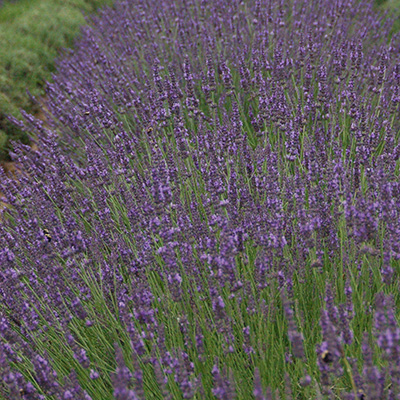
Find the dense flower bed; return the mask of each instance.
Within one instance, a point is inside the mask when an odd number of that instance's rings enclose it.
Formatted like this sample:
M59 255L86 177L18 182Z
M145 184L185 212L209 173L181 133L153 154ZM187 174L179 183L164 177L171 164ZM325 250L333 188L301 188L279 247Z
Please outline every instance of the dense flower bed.
M1 392L5 398L44 399L292 399L393 399L400 391L400 329L398 324L400 237L399 132L400 36L387 40L392 21L373 12L372 3L347 0L279 1L131 1L120 1L93 20L73 54L59 62L59 73L48 88L49 130L31 116L17 125L40 136L39 152L16 143L16 157L30 175L20 175L20 186L3 176L1 188L12 208L4 213L1 229L0 272L1 316L0 369L4 383Z

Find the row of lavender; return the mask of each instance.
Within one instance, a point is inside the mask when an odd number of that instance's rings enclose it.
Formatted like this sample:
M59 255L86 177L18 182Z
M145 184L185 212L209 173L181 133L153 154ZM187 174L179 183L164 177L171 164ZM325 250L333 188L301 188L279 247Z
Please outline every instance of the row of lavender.
M348 0L178 1L120 1L93 20L73 54L59 62L59 73L48 88L49 127L29 116L15 123L39 136L38 152L16 144L16 157L24 168L19 185L2 176L0 190L6 194L11 208L4 213L1 229L0 314L0 369L3 380L0 392L5 399L279 399L394 399L400 391L400 329L396 319L399 304L400 214L399 162L400 36L389 37L392 21L372 11L372 3Z

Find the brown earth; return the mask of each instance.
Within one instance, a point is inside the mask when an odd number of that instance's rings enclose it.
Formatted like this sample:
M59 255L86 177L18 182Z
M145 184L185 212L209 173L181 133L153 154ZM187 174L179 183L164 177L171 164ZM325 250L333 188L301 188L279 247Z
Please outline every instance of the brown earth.
M12 179L16 180L18 186L19 182L17 178L17 172L16 163L12 161L11 162L7 161L0 161L0 167L2 167L8 177ZM9 206L3 201L1 200L5 198L4 194L0 191L0 223L2 219L1 216L2 210ZM33 115L40 120L44 122L46 122L46 118L44 113L42 109L37 113ZM38 150L38 148L36 144L31 142L30 146L34 151ZM43 102L40 103L43 105Z

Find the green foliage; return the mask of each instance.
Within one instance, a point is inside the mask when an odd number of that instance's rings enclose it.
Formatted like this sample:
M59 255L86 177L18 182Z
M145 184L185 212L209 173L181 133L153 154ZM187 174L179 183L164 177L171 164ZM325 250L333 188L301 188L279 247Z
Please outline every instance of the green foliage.
M396 31L400 31L400 0L387 0L383 1L383 7L384 7L395 12L395 16L397 16L394 26L394 30Z
M78 35L80 27L85 23L84 14L93 13L98 7L112 4L112 0L21 0L17 2L6 2L0 9L0 79L0 160L8 159L9 140L18 140L28 144L28 136L10 123L5 117L9 114L21 119L20 108L30 113L36 113L38 109L27 93L27 89L36 98L44 95L45 82L51 80L51 74L55 71L54 60L58 55L61 48L71 46Z

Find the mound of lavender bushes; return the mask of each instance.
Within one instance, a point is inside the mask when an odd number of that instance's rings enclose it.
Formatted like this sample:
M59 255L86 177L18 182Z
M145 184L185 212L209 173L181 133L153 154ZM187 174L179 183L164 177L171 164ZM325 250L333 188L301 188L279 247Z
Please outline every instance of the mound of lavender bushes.
M48 86L48 125L25 113L25 121L14 121L37 139L39 151L15 143L14 159L22 165L18 183L1 174L1 191L6 194L9 207L3 212L0 239L0 352L1 396L5 399L269 399L396 399L400 391L400 329L397 319L399 313L400 231L399 138L400 36L390 36L391 18L374 13L371 1L335 0L283 1L183 0L118 1L90 23L73 53L60 61L55 83Z

